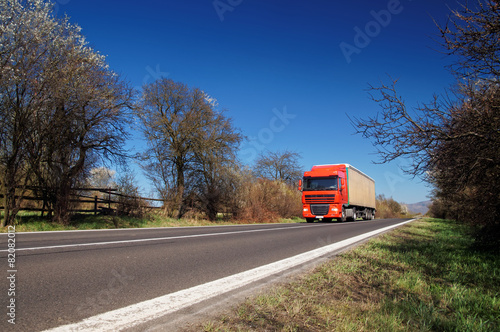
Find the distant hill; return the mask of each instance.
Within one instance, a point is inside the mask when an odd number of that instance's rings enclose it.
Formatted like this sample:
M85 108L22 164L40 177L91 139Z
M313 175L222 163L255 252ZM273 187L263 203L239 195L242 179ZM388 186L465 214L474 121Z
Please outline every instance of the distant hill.
M424 201L416 203L410 204L405 204L408 208L408 210L414 213L419 213L423 214L427 213L432 202L433 201L427 200L429 201Z

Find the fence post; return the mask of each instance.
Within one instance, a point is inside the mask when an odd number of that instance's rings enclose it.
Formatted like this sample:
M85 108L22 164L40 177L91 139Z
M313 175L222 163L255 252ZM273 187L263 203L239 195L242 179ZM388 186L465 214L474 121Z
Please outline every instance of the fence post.
M98 197L99 196L95 195L94 202L94 215L97 215L97 209L98 201Z

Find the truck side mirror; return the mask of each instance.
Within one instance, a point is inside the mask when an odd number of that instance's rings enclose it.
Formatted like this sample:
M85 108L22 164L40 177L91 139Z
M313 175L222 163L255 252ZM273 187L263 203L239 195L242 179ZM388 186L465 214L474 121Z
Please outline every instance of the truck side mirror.
M302 191L302 180L299 180L299 185L298 190L301 191Z
M345 179L343 178L341 178L341 186L340 190L343 190L345 187Z

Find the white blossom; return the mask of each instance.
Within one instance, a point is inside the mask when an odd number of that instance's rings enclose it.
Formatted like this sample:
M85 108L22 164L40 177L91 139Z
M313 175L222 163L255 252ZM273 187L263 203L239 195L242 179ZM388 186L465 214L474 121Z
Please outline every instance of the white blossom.
M214 108L219 106L217 99L211 96L205 92L203 91L205 101L211 106Z

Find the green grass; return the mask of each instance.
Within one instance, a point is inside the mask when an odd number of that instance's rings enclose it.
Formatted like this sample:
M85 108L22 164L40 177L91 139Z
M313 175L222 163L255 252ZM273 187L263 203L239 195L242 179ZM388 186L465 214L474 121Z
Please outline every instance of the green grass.
M290 283L268 290L263 294L250 299L224 315L195 327L195 331L356 331L500 331L500 257L496 254L471 250L473 240L465 227L455 222L432 219L424 219L408 224L343 254Z
M222 217L215 221L211 221L200 218L186 218L180 219L164 217L158 214L152 214L142 218L109 216L88 214L80 214L73 216L68 226L52 222L46 218L41 218L38 213L21 212L16 218L15 226L17 232L53 231L70 230L110 229L123 228L138 228L171 227L203 226L224 225L230 225L245 224L249 222L234 220L227 221ZM282 219L278 222L283 223L303 222L304 220L300 218L294 218L292 219ZM8 227L0 228L0 232L8 232Z

